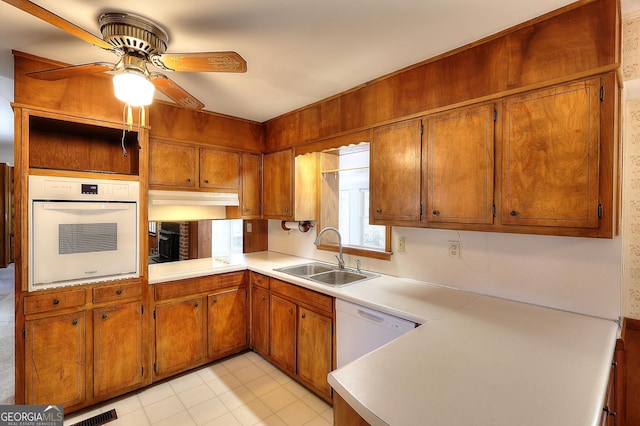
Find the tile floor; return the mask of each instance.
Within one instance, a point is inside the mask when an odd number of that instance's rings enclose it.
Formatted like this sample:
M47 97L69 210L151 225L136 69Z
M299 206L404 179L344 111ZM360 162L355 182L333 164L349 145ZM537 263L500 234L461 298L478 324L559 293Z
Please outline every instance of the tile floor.
M147 425L158 426L219 425L224 426L251 425L327 426L333 424L333 412L331 406L310 392L254 352L248 352L202 368L190 373L98 405L77 413L73 413L65 417L64 425L68 426L95 415L116 408L118 419L106 424L110 426L138 426Z

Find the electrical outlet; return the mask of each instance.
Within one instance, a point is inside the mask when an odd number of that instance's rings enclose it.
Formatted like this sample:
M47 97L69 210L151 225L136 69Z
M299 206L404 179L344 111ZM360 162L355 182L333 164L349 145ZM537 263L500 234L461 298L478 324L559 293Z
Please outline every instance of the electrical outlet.
M449 257L453 259L459 259L461 255L460 251L461 247L459 241L449 241Z
M248 222L246 225L246 231L247 233L251 233L252 231L252 223Z
M397 251L401 253L405 251L405 238L403 237L399 237L397 243Z

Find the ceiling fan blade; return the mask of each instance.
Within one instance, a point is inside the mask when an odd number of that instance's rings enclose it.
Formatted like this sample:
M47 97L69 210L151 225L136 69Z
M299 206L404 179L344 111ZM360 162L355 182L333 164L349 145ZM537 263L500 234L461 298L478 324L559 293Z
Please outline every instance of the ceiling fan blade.
M116 64L101 62L87 64L75 65L28 73L27 76L37 79L51 81L64 79L115 70L117 68Z
M170 70L184 72L231 72L242 73L247 71L247 66L246 62L238 53L231 51L226 51L222 52L179 53L167 53L159 55L153 59L154 63L160 62L160 67L164 67Z
M102 39L43 8L27 0L2 0L5 2L63 30L72 35L103 49L113 51L113 47Z
M183 107L191 109L202 109L205 105L198 100L181 87L164 75L159 73L152 73L150 77L151 81L157 90L158 90L177 104Z

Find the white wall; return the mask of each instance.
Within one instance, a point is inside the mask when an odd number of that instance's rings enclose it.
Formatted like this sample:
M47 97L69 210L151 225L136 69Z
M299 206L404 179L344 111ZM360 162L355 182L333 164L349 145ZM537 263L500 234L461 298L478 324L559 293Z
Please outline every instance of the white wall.
M361 258L363 269L467 290L545 306L607 318L616 319L622 314L620 306L622 239L618 237L611 239L580 238L437 230L394 227L393 232L393 248L395 252L398 237L404 237L406 248L404 253L393 253L391 261L384 261ZM297 230L283 231L279 221L269 220L269 250L313 259L335 262L334 253L317 250L313 244L317 230L313 228L307 233L302 233ZM450 240L461 241L461 259L450 259L448 255L448 244ZM351 266L355 265L355 256L345 255L346 264Z

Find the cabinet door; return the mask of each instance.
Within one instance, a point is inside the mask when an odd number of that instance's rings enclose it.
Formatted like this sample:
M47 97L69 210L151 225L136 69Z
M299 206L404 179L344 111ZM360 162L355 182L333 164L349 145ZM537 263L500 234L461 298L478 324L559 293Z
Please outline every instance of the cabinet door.
M262 156L258 154L248 154L244 153L242 156L242 177L240 197L240 215L244 218L260 218L261 214L262 176Z
M156 376L165 375L189 368L198 364L204 360L206 351L205 309L202 296L188 299L156 305L155 318L156 346Z
M309 386L315 389L326 398L331 398L331 387L327 381L327 376L332 369L332 334L333 326L331 318L299 306L298 318L297 361L297 368L300 379Z
M138 302L95 309L93 313L94 337L94 397L113 394L117 391L141 384L143 375L142 368L143 363L142 330L142 305Z
M252 292L252 347L254 351L264 356L269 356L269 293L264 289L253 287Z
M600 79L592 80L534 92L504 100L504 120L502 204L502 222L506 224L598 228L599 173Z
M85 332L86 327L85 312L78 312L70 314L56 316L35 320L25 321L25 358L26 404L62 404L67 407L84 402L86 393L86 348L85 344L86 336Z
M493 223L494 164L494 104L484 105L431 116L426 119L427 132L423 163L426 180L423 198L426 202L426 211L422 219L428 222L467 223L476 223L489 224Z
M296 304L271 294L270 299L270 317L269 324L270 338L269 336L270 357L273 362L281 368L292 374L295 374L296 360Z
M370 218L372 224L391 224L399 222L420 221L420 211L421 141L421 120L412 120L375 129L373 133L373 141L370 147Z
M150 172L149 185L168 186L186 188L195 188L196 184L196 158L197 152L195 147L186 145L155 141L150 141Z
M213 294L208 296L208 356L217 358L237 352L247 347L247 322L246 299L246 290L244 287Z
M292 149L263 155L263 217L273 219L293 219L293 190L294 166Z
M240 184L240 158L239 153L200 148L199 152L200 172L199 184L200 188L216 189L226 191L238 191Z

